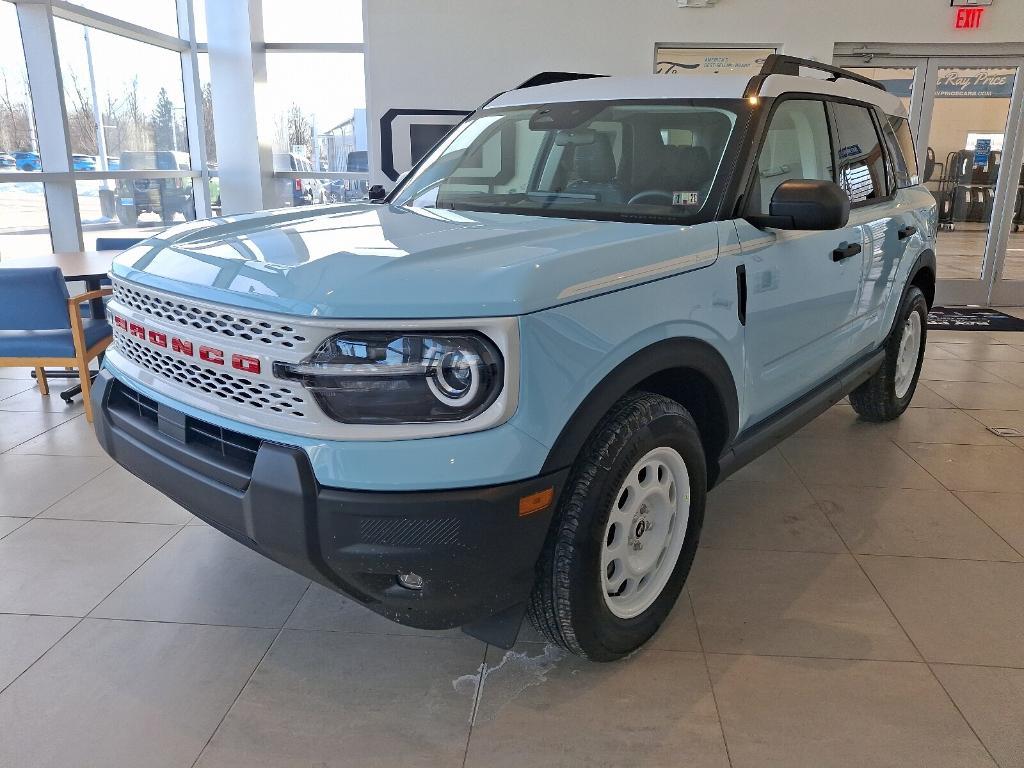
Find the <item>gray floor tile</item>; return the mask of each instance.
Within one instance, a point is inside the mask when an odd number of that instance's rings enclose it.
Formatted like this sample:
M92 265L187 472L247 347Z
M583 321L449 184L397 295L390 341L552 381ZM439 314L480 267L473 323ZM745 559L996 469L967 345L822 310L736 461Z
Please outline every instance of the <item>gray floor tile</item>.
M63 388L69 386L73 383L62 380L55 380L50 383L50 394L45 396L39 393L37 388L33 388L0 400L0 410L13 411L46 411L63 414L67 414L69 418L85 412L81 397L76 397L71 404L65 403L58 393Z
M968 412L970 416L983 424L987 427L1011 427L1016 428L1024 432L1024 410L972 410Z
M192 764L274 637L274 631L234 628L85 620L0 696L0 722L17 724L0 739L0 765L63 768L74 766L145 766L149 768L181 768Z
M974 344L957 344L941 345L944 349L960 359L978 362L1024 362L1024 351L1013 346L1002 344L972 343Z
M0 411L0 452L6 451L45 432L74 418L76 414L67 414L44 412Z
M0 612L81 616L87 613L172 536L179 529L171 526L34 519L0 541Z
M986 343L990 340L995 341L990 332L969 332L946 330L939 330L929 329L927 333L927 340L929 344L936 343L941 343L944 345L950 343L978 343L978 336L983 337Z
M939 662L1024 667L1024 564L914 558L858 556L869 576L900 622L927 660Z
M989 362L980 364L985 371L1019 387L1024 387L1024 362Z
M994 768L993 762L924 664L907 663L769 658L711 655L708 659L716 697L734 768L893 768L897 766L927 766L931 768Z
M1024 555L1024 493L971 492L961 491L955 494L974 512L1020 553Z
M703 547L718 548L834 552L844 552L846 548L811 495L800 483L763 483L738 481L715 488L709 495L701 541Z
M370 634L439 636L458 637L462 634L458 629L443 631L423 630L396 623L379 615L346 597L318 584L312 583L302 597L286 624L287 628Z
M797 477L777 448L773 448L749 464L740 469L737 473L729 477L725 482L764 482L773 483L777 482L790 483L798 481Z
M121 522L156 523L186 525L193 516L158 491L135 477L125 469L116 465L91 480L40 514L41 518L51 518Z
M873 487L940 488L939 483L895 445L876 443L867 448L858 441L841 441L828 438L804 438L794 437L784 442L779 448L803 481L808 484L844 485Z
M898 418L890 422L876 423L860 420L851 407L836 405L797 433L797 438L814 437L840 441L857 440L881 442L890 441L990 445L1007 445L1007 441L989 431L968 413L955 409L927 408L909 408Z
M851 555L715 550L700 550L688 584L705 651L711 652L902 660L919 658L913 647Z
M967 559L1020 561L1022 557L949 491L828 486L811 486L811 490L852 552L858 553L926 557L941 557Z
M665 621L650 641L646 644L644 648L672 651L701 652L701 646L688 589L684 587L674 607Z
M34 516L101 473L112 465L110 459L74 457L18 456L6 454L0 456L0 516Z
M1024 389L1013 384L1007 383L963 382L929 382L928 386L945 399L951 402L957 407L965 409L1000 410L1024 410Z
M485 646L473 640L350 634L284 630L204 751L197 765L203 768L245 767L302 768L317 766L373 768L461 766L463 760L478 675Z
M33 518L0 517L0 538L4 537L23 525Z
M1024 768L1024 670L961 666L933 665L933 670L962 713L1002 768Z
M1024 492L1024 454L1016 446L931 445L919 444L901 444L908 454L950 490Z
M544 649L533 647L505 652L489 647L485 677L467 755L467 768L491 768L531 766L627 766L646 767L711 766L726 768L729 764L704 661L702 655L644 651L616 664L594 664L564 654L550 646Z
M27 669L77 623L78 619L62 617L0 614L0 691L6 687Z
M11 367L0 367L0 379L8 379L27 380L34 385L34 380L31 376L32 369L24 367L19 368Z
M958 360L937 360L927 359L922 366L921 379L925 381L957 381L998 382L1006 380L988 367L990 364L979 365L973 362Z
M106 456L98 442L92 425L86 421L84 415L79 415L11 449L11 454L30 454L76 456ZM0 423L5 416L0 413Z
M945 345L941 346L940 345L929 341L926 347L924 357L927 360L954 360L961 359L946 349Z
M12 379L4 378L0 380L0 401L14 395L35 387L34 379Z
M936 382L919 382L909 407L912 408L955 408L955 405L935 392L935 391L928 386Z
M254 552L210 527L186 527L179 534L99 605L91 615L97 617L279 628L283 625L309 584L308 580Z

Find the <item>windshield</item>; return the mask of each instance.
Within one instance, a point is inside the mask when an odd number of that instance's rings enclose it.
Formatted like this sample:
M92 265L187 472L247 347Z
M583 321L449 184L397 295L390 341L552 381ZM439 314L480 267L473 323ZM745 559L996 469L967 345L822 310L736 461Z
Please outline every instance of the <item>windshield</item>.
M454 129L398 191L392 204L416 207L620 220L677 220L695 218L707 205L741 107L731 100L689 100L668 102L578 102L484 110Z

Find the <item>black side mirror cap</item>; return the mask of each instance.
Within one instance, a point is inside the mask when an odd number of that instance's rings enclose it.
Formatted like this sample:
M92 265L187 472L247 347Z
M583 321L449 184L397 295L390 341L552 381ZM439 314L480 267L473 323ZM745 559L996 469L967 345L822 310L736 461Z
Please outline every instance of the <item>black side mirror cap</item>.
M768 227L791 230L834 230L843 228L848 224L850 212L850 198L842 188L830 181L803 179L791 179L782 183L774 192L769 209L770 215L751 215L744 217L754 226L760 228Z
M383 202L387 196L387 193L385 189L382 185L372 185L368 191L368 199L372 202Z

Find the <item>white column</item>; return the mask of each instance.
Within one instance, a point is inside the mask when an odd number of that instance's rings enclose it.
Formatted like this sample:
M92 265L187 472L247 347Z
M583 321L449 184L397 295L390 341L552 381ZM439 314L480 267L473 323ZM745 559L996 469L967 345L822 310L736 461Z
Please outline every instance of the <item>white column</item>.
M33 104L36 114L36 128L43 171L69 173L72 169L70 140L67 130L67 116L61 74L57 54L52 11L48 4L18 3L17 10ZM52 244L55 251L76 251L84 248L81 232L80 219L75 182L69 175L60 181L46 181L44 186L49 218Z
M209 173L207 165L205 136L208 128L205 124L202 106L202 87L199 79L197 43L195 33L193 4L192 0L178 0L177 4L179 31L179 35L190 42L189 49L181 52L181 60L187 132L191 167L202 172L201 176L193 179L193 197L197 218L203 218L211 216L211 202L209 198Z
M272 147L270 143L271 131L264 131L262 144L258 129L262 118L257 92L266 88L266 55L263 47L262 0L240 0L236 2L207 2L206 8L214 116L214 128L217 144L221 194L224 215L262 209L273 205L274 191Z

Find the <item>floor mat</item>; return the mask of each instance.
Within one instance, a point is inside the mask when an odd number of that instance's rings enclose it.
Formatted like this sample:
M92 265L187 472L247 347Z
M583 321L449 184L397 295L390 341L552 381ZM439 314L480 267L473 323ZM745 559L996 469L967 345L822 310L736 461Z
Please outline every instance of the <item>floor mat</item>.
M1003 313L993 309L981 307L932 307L928 317L928 329L933 330L981 331L1024 331L1024 320Z

